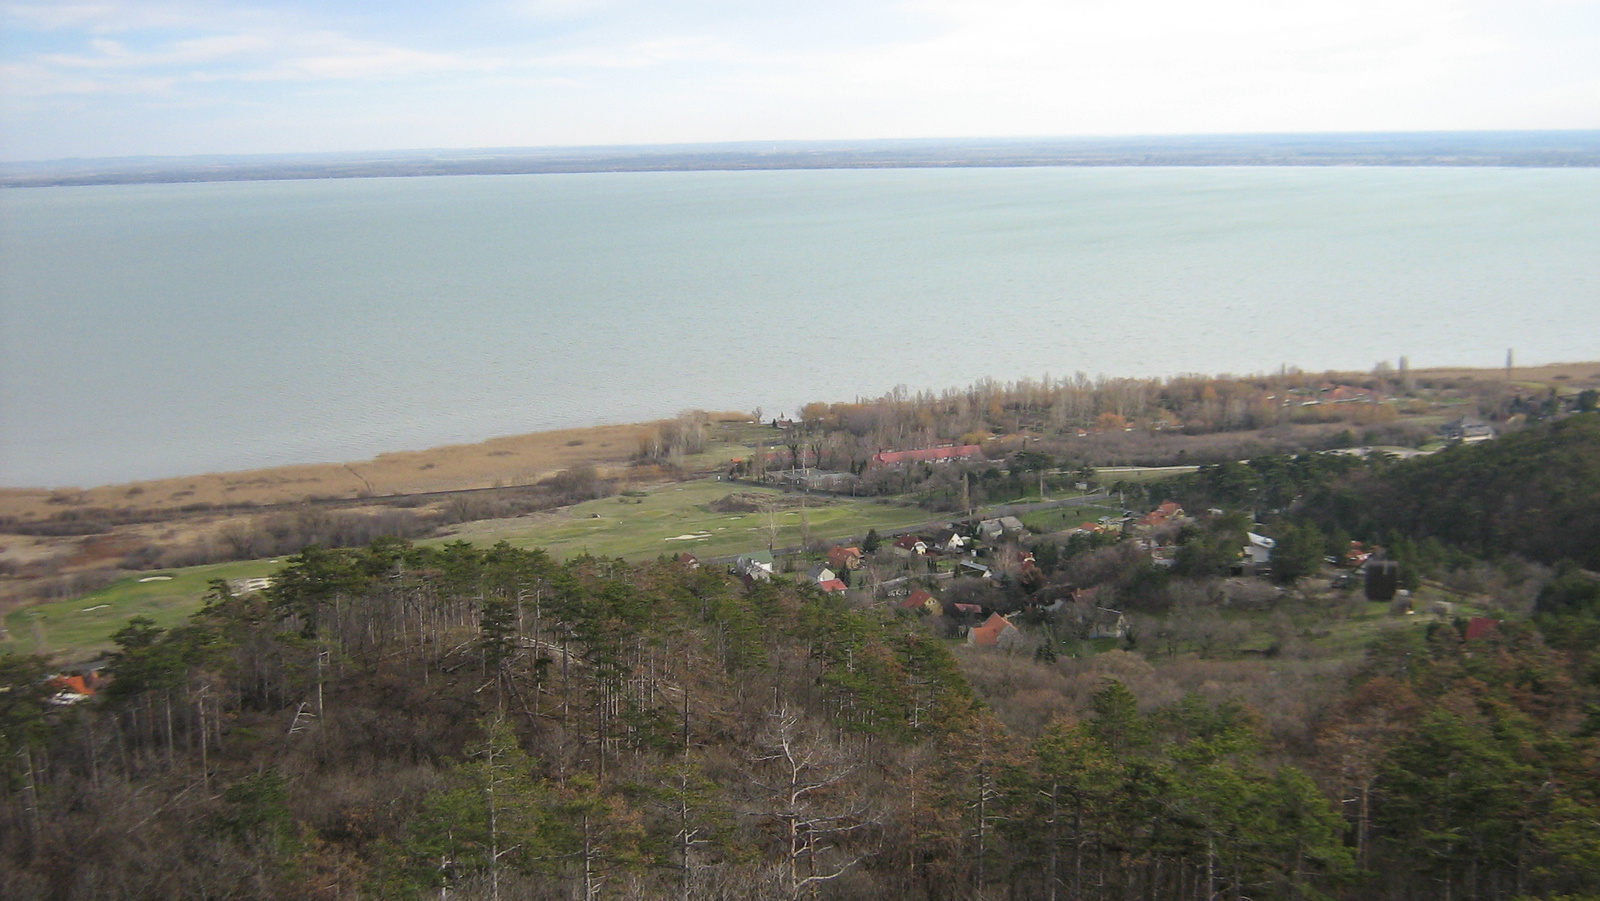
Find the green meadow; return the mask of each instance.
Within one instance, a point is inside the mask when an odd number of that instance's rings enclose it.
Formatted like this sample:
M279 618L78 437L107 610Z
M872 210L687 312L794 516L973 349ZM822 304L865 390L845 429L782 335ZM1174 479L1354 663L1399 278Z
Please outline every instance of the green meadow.
M179 626L200 606L211 580L254 578L268 575L281 564L272 560L256 560L136 573L97 591L72 599L49 602L14 611L5 618L6 637L0 641L0 652L41 653L73 660L89 658L113 647L109 637L135 616L147 616L163 627Z
M1019 517L1030 530L1040 533L1056 532L1075 527L1085 522L1097 522L1101 517L1108 516L1116 517L1122 515L1121 509L1114 506L1102 505L1084 505L1086 506L1060 507L1027 513Z
M491 544L504 540L516 547L543 547L559 558L585 553L640 561L687 551L698 556L724 556L765 549L774 530L773 547L803 545L808 524L812 541L838 540L861 535L874 528L881 530L921 525L930 521L928 512L912 507L845 498L812 498L806 508L789 507L771 512L715 512L709 505L732 493L765 497L792 505L796 497L777 490L710 480L662 485L638 497L622 496L586 502L565 509L561 515L537 514L519 519L465 525L432 542L466 540L475 544Z

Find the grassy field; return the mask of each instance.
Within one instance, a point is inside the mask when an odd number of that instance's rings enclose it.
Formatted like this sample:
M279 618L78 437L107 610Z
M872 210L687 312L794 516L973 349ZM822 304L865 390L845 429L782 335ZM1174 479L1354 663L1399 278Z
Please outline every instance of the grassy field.
M813 498L807 509L790 508L773 513L717 513L707 506L733 492L780 499L783 492L710 480L658 486L642 497L617 497L583 503L554 514L538 514L518 519L469 524L436 541L466 540L475 544L491 544L504 540L517 547L543 547L559 558L584 553L640 560L687 551L700 556L721 556L766 549L769 529L776 528L775 547L803 544L803 522L808 519L813 540L834 540L862 534L869 530L913 526L930 521L928 512L915 508L838 498Z
M1071 507L1061 507L1025 514L1019 517L1028 528L1039 533L1048 533L1075 527L1084 522L1095 522L1104 516L1121 516L1121 510L1115 506L1093 505Z
M44 653L66 660L83 660L111 649L110 636L135 616L147 616L163 628L179 625L198 608L211 580L252 578L268 575L280 565L276 561L258 560L138 573L102 589L75 599L51 602L15 611L5 618L6 636L0 642L0 652Z

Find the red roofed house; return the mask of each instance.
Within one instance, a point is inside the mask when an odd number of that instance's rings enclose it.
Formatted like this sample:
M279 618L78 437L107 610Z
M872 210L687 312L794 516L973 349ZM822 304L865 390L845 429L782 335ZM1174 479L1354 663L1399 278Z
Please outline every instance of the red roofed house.
M1004 617L995 612L985 623L971 628L968 633L968 644L980 647L988 647L1009 648L1021 640L1021 632Z
M94 696L103 682L96 672L91 671L85 675L59 675L49 680L50 686L58 692L52 697L52 702L57 705L70 705Z
M932 615L938 615L942 613L942 606L934 596L925 590L919 589L911 594L908 598L900 603L901 608L909 610L920 610Z
M859 569L863 561L863 552L859 547L851 546L852 547L835 546L828 551L828 564L836 570L852 570Z
M818 587L825 593L842 592L847 590L848 586L843 582L837 579L828 579L818 583Z
M1498 628L1499 621L1488 617L1474 617L1469 621L1464 639L1469 642L1495 634Z
M903 451L891 451L879 452L872 457L872 465L896 465L914 462L937 462L967 459L978 454L981 449L976 445L949 445L945 446Z
M1349 385L1340 385L1326 392L1322 399L1326 402L1333 403L1365 402L1372 403L1377 401L1377 395L1372 390Z
M1177 503L1169 501L1163 503L1155 510L1148 514L1140 520L1139 525L1153 528L1166 525L1173 520L1184 516L1184 511Z

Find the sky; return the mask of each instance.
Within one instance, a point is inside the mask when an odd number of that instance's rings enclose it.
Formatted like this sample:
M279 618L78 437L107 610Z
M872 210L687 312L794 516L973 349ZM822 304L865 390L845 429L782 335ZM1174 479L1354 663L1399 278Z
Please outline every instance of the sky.
M1589 0L810 0L471 0L460 2L316 0L0 0L0 159L11 161L89 157L898 138L1600 128L1600 2Z

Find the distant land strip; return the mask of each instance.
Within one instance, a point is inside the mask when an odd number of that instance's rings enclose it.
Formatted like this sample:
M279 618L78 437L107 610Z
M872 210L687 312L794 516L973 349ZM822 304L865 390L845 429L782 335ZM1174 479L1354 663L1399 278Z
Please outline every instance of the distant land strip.
M311 498L340 501L370 497L453 493L532 484L571 467L591 465L604 469L624 466L634 459L641 438L655 428L657 421L533 432L418 450L398 450L360 461L287 464L269 468L180 475L86 488L0 486L0 527L8 517L23 521L45 519L72 507L178 510L196 505L224 510L297 503ZM1600 385L1600 360L1517 366L1512 377L1517 383L1575 387ZM1413 370L1416 377L1500 382L1508 378L1506 369L1443 366ZM751 414L717 410L708 414L717 421L742 421ZM1325 377L1332 381L1360 379L1367 373L1328 371ZM1250 376L1217 375L1220 380Z
M823 142L754 142L678 145L391 151L387 152L84 159L0 163L0 188L116 184L553 173L829 169L1090 166L1411 166L1563 168L1600 166L1600 130L1578 131L1369 133L843 141Z

